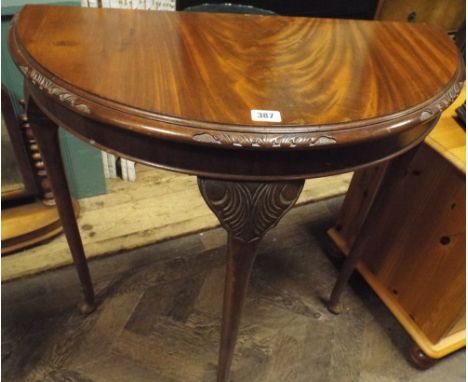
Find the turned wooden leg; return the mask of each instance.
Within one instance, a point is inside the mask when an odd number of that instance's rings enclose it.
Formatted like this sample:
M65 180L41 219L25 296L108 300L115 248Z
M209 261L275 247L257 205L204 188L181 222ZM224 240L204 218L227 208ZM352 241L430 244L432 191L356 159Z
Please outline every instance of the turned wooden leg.
M220 347L219 353L217 382L228 382L239 325L247 288L258 245L266 232L277 224L281 218L295 203L302 189L304 181L274 182L263 183L222 181L200 178L198 181L201 194L208 205L218 218L221 224L228 231L227 259Z
M90 313L95 309L94 292L80 235L74 212L71 195L70 194L64 169L59 145L58 126L43 114L31 100L27 107L27 114L30 126L37 142L50 182L63 228L83 290L84 296L84 301L79 307L81 313L86 314Z
M347 257L341 269L336 283L334 287L327 305L328 310L335 314L341 313L343 309L340 299L343 291L357 265L362 258L366 250L369 237L369 233L381 218L381 213L394 190L396 183L405 176L410 163L418 149L419 145L414 148L392 160L387 164L387 168L373 202L372 202L365 220L358 236L353 244Z

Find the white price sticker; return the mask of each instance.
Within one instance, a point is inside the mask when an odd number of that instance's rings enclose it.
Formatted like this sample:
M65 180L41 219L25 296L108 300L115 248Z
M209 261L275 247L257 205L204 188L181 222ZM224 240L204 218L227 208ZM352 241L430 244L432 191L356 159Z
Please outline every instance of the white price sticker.
M278 111L266 110L251 110L251 119L254 121L259 121L276 122L280 122L282 121L280 112Z

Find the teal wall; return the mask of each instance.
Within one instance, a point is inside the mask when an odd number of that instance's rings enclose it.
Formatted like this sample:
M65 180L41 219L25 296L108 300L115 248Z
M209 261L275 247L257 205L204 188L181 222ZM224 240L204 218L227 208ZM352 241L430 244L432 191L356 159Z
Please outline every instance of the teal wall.
M81 198L106 193L106 187L100 151L93 147L79 140L60 128L60 140L64 163L72 194L77 198ZM7 43L7 33L10 20L5 17L12 15L19 10L22 5L34 3L37 4L52 2L45 0L2 0L2 14L1 31L2 35L1 48L1 80L11 93L15 110L18 114L23 110L17 101L23 97L23 78L21 74L14 64L9 53ZM75 1L68 1L54 4L68 5L73 6L81 4Z
M1 0L2 12L2 16L4 11L9 12L15 12L24 5L29 4L50 4L63 5L80 6L80 2L75 0L62 0L58 2L53 2L49 0Z
M22 6L29 4L49 4L53 5L76 6L81 6L80 2L75 0L63 0L59 1L43 0L1 0L2 27L3 25L3 16L9 16L13 15L20 10ZM3 41L2 43L2 50L3 48Z

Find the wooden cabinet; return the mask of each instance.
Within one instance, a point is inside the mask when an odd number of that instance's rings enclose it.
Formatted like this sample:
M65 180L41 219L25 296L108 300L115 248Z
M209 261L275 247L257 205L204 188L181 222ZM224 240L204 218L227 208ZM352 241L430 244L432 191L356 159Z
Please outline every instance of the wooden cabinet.
M379 221L370 232L365 232L370 238L365 256L358 266L359 271L411 336L421 351L412 353L417 363L423 358L441 358L465 345L465 222L466 200L465 163L465 131L453 120L454 108L464 100L464 94L442 117L438 125L418 151L406 172L398 181L396 191L381 212ZM345 255L358 236L371 202L385 170L384 165L355 172L336 225L329 230L329 234Z

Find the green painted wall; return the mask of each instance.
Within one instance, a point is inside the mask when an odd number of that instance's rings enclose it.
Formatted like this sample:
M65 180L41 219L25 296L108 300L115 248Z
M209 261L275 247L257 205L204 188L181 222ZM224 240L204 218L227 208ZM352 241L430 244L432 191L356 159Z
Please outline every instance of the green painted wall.
M81 198L106 193L106 187L100 151L93 147L79 140L61 129L60 132L60 140L63 157L69 183L72 194L77 198ZM23 78L21 74L14 64L9 53L7 43L7 33L10 20L8 16L12 15L20 9L22 5L34 3L37 4L52 2L45 0L2 0L2 14L1 31L2 35L1 48L1 76L2 82L9 90L12 95L15 109L17 113L22 112L21 107L17 101L23 97ZM81 3L72 1L57 3L56 1L52 4L57 4L75 6Z

